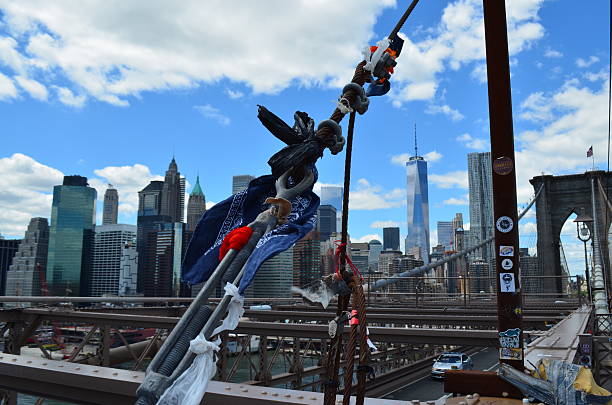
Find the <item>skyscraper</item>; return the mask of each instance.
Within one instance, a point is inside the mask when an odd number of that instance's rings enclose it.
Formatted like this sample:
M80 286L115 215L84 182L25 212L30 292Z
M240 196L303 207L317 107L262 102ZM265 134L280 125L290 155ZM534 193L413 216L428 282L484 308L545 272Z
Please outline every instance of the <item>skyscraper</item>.
M90 282L93 249L97 194L95 189L88 186L87 177L77 176L65 176L62 185L54 186L48 254L47 281L52 295L76 295L87 296Z
M15 255L22 241L21 239L8 239L0 238L0 295L5 295L7 273Z
M195 228L201 217L206 210L206 206L204 193L202 191L199 181L199 176L198 174L195 184L191 193L189 197L187 208L187 220L188 230L193 231Z
M400 235L398 227L390 227L386 228L383 228L383 250L394 250L399 251L400 243Z
M452 221L437 221L437 236L438 244L444 246L445 248L450 250L452 246L454 234L453 223Z
M232 183L232 194L235 194L247 188L251 180L255 179L255 177L250 175L235 175L237 176L233 176Z
M343 198L344 191L343 187L339 186L322 186L321 189L320 204L325 205L332 205L336 210L336 229L340 232L342 225L342 220Z
M180 176L175 159L173 158L165 175L163 185L161 205L161 215L165 215L170 217L172 222L183 222L184 216L185 182L185 178Z
M343 197L343 187L339 186L322 186L321 188L320 205L332 205L338 211L342 211Z
M415 153L406 164L407 172L407 234L405 242L405 246L406 254L414 252L417 259L421 259L425 264L429 263L430 242L429 239L429 217L428 194L427 164L423 157L418 155L416 135L416 125L415 127Z
M382 250L382 243L378 240L374 239L369 242L369 247L368 264L371 271L378 271L378 267L379 257Z
M188 242L191 236L191 232L185 231L185 223L167 223L162 225L160 230L156 231L152 231L148 233L145 241L145 251L143 256L139 255L138 262L143 262L145 271L143 283L144 296L164 297L171 296L188 296L188 292L184 289L180 279L180 268Z
M286 298L291 297L291 288L293 281L293 246L264 262L259 269L251 287L254 298Z
M313 230L296 243L293 247L293 285L299 287L303 287L321 278L321 243L318 237L317 232Z
M102 224L105 225L113 224L117 224L118 216L118 201L119 199L117 190L113 186L112 184L109 184L104 196L103 213L103 219Z
M119 288L118 294L121 296L132 295L137 295L138 265L138 255L136 247L133 243L128 242L122 247L120 263Z
M491 156L490 152L484 153L468 153L468 160L469 201L470 215L470 241L468 241L468 246L473 246L484 241L493 235L493 204ZM491 243L489 248L482 248L475 251L470 257L471 259L479 258L488 263L494 257L494 247Z
M41 282L40 277L42 272L46 271L49 239L49 227L47 218L37 218L31 218L23 240L13 258L12 263L7 274L6 295L36 296L41 295Z
M151 181L144 189L139 192L139 207L137 221L137 241L136 246L139 258L138 263L138 273L137 288L138 292L143 292L146 269L145 261L144 259L148 234L154 232L162 230L171 224L172 220L170 216L161 214L162 198L164 183L163 181Z
M109 224L95 227L95 237L93 261L90 291L91 296L116 295L119 290L119 283L122 251L125 245L135 241L136 237L137 227L133 225L119 224Z
M318 209L318 222L317 226L320 234L320 240L323 241L328 240L332 233L337 232L337 222L336 220L337 216L335 207L331 205L320 205Z

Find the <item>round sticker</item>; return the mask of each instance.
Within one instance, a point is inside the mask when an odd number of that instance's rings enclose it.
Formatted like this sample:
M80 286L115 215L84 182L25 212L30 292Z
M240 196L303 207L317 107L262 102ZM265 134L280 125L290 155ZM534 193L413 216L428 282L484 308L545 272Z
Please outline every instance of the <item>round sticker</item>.
M510 217L506 216L502 216L498 218L496 222L496 226L497 230L503 233L507 233L511 231L513 228L513 221Z
M492 165L493 171L499 175L507 175L511 173L514 167L512 159L508 157L503 156L498 158L494 160Z
M512 269L513 265L513 263L511 259L505 258L507 259L502 260L501 265L501 266L504 270L508 270Z

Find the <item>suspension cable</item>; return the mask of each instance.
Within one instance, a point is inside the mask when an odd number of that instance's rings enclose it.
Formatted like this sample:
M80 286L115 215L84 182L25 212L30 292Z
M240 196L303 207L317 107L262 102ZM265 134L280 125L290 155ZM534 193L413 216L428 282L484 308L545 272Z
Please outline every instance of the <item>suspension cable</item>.
M374 291L381 288L400 281L404 277L410 277L417 276L461 257L465 256L482 247L494 241L494 236L491 237L478 244L453 254L435 262L404 272L396 274L389 278L379 280L372 284L367 286L368 291ZM526 208L521 211L518 216L518 220L522 219L524 216L536 201L544 188L544 184L542 184Z

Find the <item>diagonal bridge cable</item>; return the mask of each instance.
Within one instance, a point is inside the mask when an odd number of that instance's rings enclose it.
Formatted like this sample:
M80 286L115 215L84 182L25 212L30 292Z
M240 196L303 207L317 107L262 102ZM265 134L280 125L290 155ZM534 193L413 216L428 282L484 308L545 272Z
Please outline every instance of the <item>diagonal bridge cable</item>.
M494 236L491 237L478 244L451 255L445 258L429 264L404 272L396 274L389 278L379 280L366 288L370 291L374 291L402 280L400 278L417 276L451 261L467 255L480 248L494 241ZM518 215L518 221L526 214L536 201L543 189L544 185L542 184L533 198L530 202Z

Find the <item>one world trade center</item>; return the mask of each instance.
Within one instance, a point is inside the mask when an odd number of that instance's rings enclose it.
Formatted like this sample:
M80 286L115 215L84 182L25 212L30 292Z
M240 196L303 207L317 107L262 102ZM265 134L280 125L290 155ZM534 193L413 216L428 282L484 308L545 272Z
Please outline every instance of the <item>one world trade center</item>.
M415 128L415 154L406 162L407 176L407 235L405 241L405 254L414 254L416 258L420 258L425 264L429 264L429 253L430 249L429 234L429 217L428 194L427 169L427 163L422 156L418 155L416 140L416 125Z

